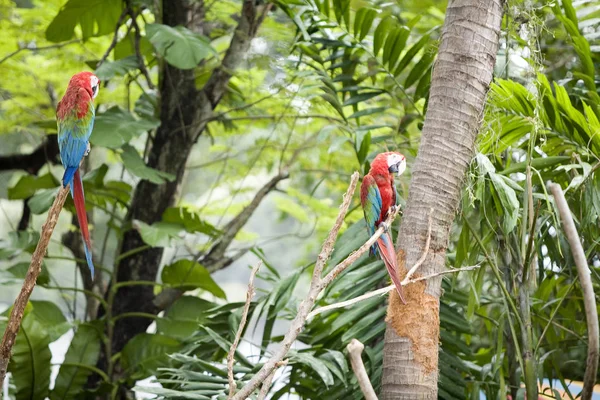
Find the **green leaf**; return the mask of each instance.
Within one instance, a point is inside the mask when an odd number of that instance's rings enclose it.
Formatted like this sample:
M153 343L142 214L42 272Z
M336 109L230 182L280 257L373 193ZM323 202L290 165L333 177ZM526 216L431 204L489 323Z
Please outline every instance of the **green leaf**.
M164 317L156 320L157 326L157 332L166 335L179 339L183 339L187 338L197 331L200 325L206 322L209 317L207 311L215 307L215 304L206 300L193 296L182 296L171 305L165 313Z
M171 239L179 237L179 234L182 229L181 225L161 222L156 223L149 225L139 220L134 220L132 223L133 228L139 232L144 242L153 247L163 247L168 246Z
M212 54L216 55L215 51L211 46L208 38L194 33L188 29L182 26L172 27L160 24L149 24L145 26L148 39L154 46L160 55L163 56L168 63L180 69L190 69L194 68L204 59Z
M172 174L154 169L147 166L135 148L128 144L122 146L123 151L121 154L122 161L126 169L138 177L149 181L156 184L161 184L167 181L171 182L175 180L175 176Z
M54 387L50 395L50 400L64 400L76 398L80 395L89 375L92 373L92 369L86 367L95 367L100 353L100 348L101 342L98 327L90 323L83 323L78 326L65 357L63 364L60 368Z
M221 231L216 228L211 224L201 219L199 213L192 210L192 209L184 207L170 207L162 214L162 221L168 223L181 224L187 232L194 233L202 233L212 237L215 237L221 234Z
M180 349L181 345L179 341L170 337L158 334L141 333L132 338L125 346L121 353L121 364L126 374L131 377L142 377L157 374L157 369L166 364L168 355Z
M107 60L102 63L101 66L96 69L95 73L100 80L103 81L109 80L115 76L124 76L130 71L137 69L139 65L136 55L132 55L115 61L109 61Z
M123 37L116 45L114 49L114 60L119 60L132 55L136 55L134 46L135 40L134 34L130 32L130 33ZM140 51L143 56L148 58L152 55L153 51L152 45L149 41L145 35L140 38Z
M47 41L56 42L66 41L72 38L77 25L81 26L82 37L84 40L94 36L100 36L113 33L121 14L122 4L122 0L68 0L47 28L45 34Z
M0 240L0 258L5 259L12 258L24 252L28 252L33 253L34 250L40 237L39 232L22 231L8 232L8 240L6 239Z
M56 187L53 189L47 189L39 190L33 197L28 200L28 205L32 213L37 215L46 213L52 205L57 194L61 187Z
M343 105L346 106L357 104L361 102L363 102L375 97L383 93L382 91L375 91L371 92L364 92L360 94L355 95L349 98L345 101Z
M54 188L59 184L50 173L41 176L27 175L22 176L14 186L8 189L8 200L25 199L31 197L40 189L47 189Z
M357 157L360 165L362 165L366 159L366 158L369 153L371 142L371 134L369 130L364 133L361 132L356 134L357 138L356 147L358 148L357 153ZM360 141L358 140L360 136Z
M109 109L105 112L96 116L94 127L90 140L93 145L116 149L120 148L125 144L130 142L133 138L145 133L157 127L161 123L156 119L137 119L129 112L115 106Z
M68 331L70 325L59 308L55 303L48 301L33 300L29 303L33 306L30 312L34 315L37 322L44 327L49 336L51 342L56 340Z
M7 370L12 374L12 381L15 387L14 395L16 400L43 400L48 394L50 381L51 365L51 352L49 346L51 340L48 332L43 325L37 319L35 314L29 312L24 317L13 348L13 353Z
M226 297L224 292L212 278L209 272L200 264L191 260L181 259L172 264L165 266L162 271L161 277L163 283L176 286L180 286L185 284L184 288L191 288L185 290L190 290L194 288L199 288L209 292L217 297L225 299Z
M29 262L21 262L23 263L18 263L8 268L7 271L11 273L14 277L19 279L24 280L27 274L28 269L30 264ZM37 279L36 283L42 286L48 284L50 280L50 276L44 262L42 264L42 269L40 274Z
M302 353L294 351L289 351L289 357L290 361L299 363L304 364L308 366L318 374L325 384L326 386L330 386L334 384L333 376L330 371L327 367L325 363L312 355L307 353Z
M406 53L402 58L398 65L394 71L394 76L398 76L415 57L420 50L430 41L430 35L425 35L419 39L419 41L414 44ZM391 65L390 68L394 68Z
M388 17L383 18L375 30L374 35L374 39L373 43L374 53L373 51L374 56L377 56L387 37L391 33L393 28L396 23L395 19L390 16L386 16Z

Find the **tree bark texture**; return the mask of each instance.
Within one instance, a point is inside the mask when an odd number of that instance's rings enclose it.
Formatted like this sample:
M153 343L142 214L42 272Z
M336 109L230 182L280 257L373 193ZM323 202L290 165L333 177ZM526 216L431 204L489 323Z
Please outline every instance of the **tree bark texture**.
M254 0L244 0L239 21L229 47L220 66L215 69L204 87L198 91L196 87L194 70L180 70L165 63L159 83L161 124L157 130L149 154L147 166L176 175L175 181L159 185L143 180L136 187L127 221L138 220L151 224L160 220L165 210L173 205L178 187L183 177L186 163L192 147L204 130L225 91L233 72L244 58L264 16L257 16ZM118 266L116 282L139 281L155 281L163 253L163 248L151 248L122 259ZM160 310L153 303L154 295L152 286L137 286L120 287L113 302L112 316L132 312L141 312L155 314ZM202 30L204 12L197 12L199 2L192 0L166 0L162 2L163 12L163 23L172 26L183 25L197 32ZM112 343L112 354L120 351L133 336L145 332L152 319L135 317L119 319L115 324ZM137 231L131 229L124 235L119 254L133 252L145 245ZM102 354L98 367L105 367L107 354ZM100 309L100 315L106 313Z
M418 272L422 276L444 271L450 228L456 213L465 172L474 154L475 143L488 89L492 79L499 39L503 7L502 0L450 0L443 29L436 63L433 72L429 101L418 156L412 170L412 180L407 204L401 224L397 244L401 275L422 256L427 236L430 209L432 216L431 243L426 260ZM391 292L385 337L381 400L437 399L439 327L439 298L441 294L441 277L410 285L405 288L408 304L403 307L396 292Z

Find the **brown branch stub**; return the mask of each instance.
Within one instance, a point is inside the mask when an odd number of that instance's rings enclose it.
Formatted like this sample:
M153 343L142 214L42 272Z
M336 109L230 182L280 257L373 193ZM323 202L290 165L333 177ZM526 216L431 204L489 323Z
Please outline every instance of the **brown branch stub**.
M354 338L350 342L346 347L350 358L352 368L357 379L365 400L377 400L376 394L373 388L367 373L363 362L361 356L364 346L360 341Z
M282 361L281 361L276 364L276 367L269 376L263 383L257 399L258 400L264 400L268 394L271 386L272 381L276 372L278 368L283 367L287 365L289 360L287 359Z
M235 352L242 336L248 315L251 301L255 293L254 280L262 263L260 260L252 270L250 275L246 297L246 301L243 310L239 326L227 357L228 365L229 394L228 399L232 397L235 393L236 387L233 370L235 356Z
M582 291L588 332L588 355L584 377L584 383L581 399L588 400L592 398L598 365L600 342L600 337L598 317L593 286L591 278L591 274L583 248L571 212L560 185L551 182L548 186L554 197L556 206L558 208L564 231L569 243L577 269L579 279Z
M58 193L48 214L46 221L42 227L41 237L33 254L31 262L21 290L16 299L10 314L9 320L0 345L0 382L4 382L13 346L24 314L25 308L28 303L31 294L35 286L38 277L41 271L41 265L51 237L69 191L68 187L62 187Z

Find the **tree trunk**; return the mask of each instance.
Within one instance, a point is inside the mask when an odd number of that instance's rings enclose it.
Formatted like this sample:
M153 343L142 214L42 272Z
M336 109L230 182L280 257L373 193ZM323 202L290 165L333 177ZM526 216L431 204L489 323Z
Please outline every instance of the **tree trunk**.
M265 14L258 14L254 0L244 0L239 20L228 49L219 67L215 68L202 90L196 89L194 70L180 70L166 63L161 72L160 87L160 113L161 123L153 140L147 163L149 167L176 175L175 181L158 185L142 179L135 189L127 221L138 220L151 224L160 220L165 210L173 205L178 187L182 180L186 163L192 147L204 130L225 91L233 72L244 58ZM124 235L120 251L120 255L132 253L132 255L121 259L116 272L116 282L145 281L155 281L162 257L163 248L155 248L139 251L145 244L136 230L129 230ZM153 287L146 285L120 286L115 296L112 308L112 316L133 312L156 314L159 310L153 302L154 298ZM196 0L164 0L162 4L164 24L172 26L183 25L197 32L201 31L203 26L203 3ZM115 324L112 336L112 354L121 351L126 343L135 335L145 332L152 319L140 317L119 319ZM107 370L107 355L104 347L97 367ZM105 310L100 310L99 315L105 314Z
M450 0L443 29L436 63L433 72L428 108L422 134L418 157L412 169L412 180L407 204L401 224L398 240L398 257L401 271L415 264L424 252L429 218L432 220L431 243L426 260L418 272L423 276L444 270L450 229L458 206L464 174L474 154L475 142L489 85L491 81L498 47L503 4L501 0ZM439 299L441 292L441 277L407 286L405 290L408 305L403 306L395 292L391 292L385 337L381 399L437 399L439 328Z

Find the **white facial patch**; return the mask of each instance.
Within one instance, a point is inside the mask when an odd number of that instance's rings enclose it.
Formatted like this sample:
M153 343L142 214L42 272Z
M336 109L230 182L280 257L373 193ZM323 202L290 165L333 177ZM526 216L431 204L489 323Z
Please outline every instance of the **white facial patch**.
M99 91L99 79L94 75L93 74L90 78L90 83L92 90L93 95L92 98L95 98L97 95Z
M388 168L394 165L397 165L397 174L398 176L402 174L405 170L406 168L406 161L404 156L399 154L394 153L390 155L389 155L387 159Z

